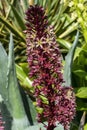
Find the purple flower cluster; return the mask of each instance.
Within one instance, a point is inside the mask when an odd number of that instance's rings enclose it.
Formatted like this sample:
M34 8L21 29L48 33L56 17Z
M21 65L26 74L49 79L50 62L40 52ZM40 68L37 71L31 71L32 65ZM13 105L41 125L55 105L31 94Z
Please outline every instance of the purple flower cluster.
M30 6L26 13L26 22L27 20L26 27L26 33L27 53L27 59L29 67L29 77L33 80L33 84L32 85L34 88L34 95L36 99L36 105L39 109L38 116L38 121L47 120L48 122L47 130L52 130L56 127L56 123L58 122L62 124L64 126L65 130L69 130L69 125L73 118L75 114L75 105L76 107L75 101L75 97L73 91L74 90L70 87L62 87L62 85L64 81L62 71L61 73L62 67L61 60L62 60L60 51L57 43L56 42L56 38L52 27L48 25L47 17L43 8L40 6L34 5L36 6Z
M1 112L0 114L0 130L4 130L4 128L2 119Z

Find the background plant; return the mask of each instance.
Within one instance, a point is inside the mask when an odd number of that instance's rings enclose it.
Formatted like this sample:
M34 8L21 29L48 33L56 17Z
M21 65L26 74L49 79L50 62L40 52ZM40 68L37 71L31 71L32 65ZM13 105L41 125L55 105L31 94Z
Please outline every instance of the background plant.
M31 81L28 77L28 71L27 66L25 53L26 45L25 40L25 36L23 32L25 29L25 23L24 19L25 15L25 10L28 8L29 4L36 4L41 5L46 9L46 13L48 16L49 23L53 25L54 27L55 32L56 36L56 39L59 44L60 49L62 53L64 61L63 63L65 64L65 57L66 55L69 51L75 38L76 33L78 28L79 30L79 40L74 54L74 58L72 62L73 63L72 67L73 68L69 70L71 71L70 79L72 74L72 84L74 87L76 92L77 102L77 114L76 118L72 124L72 130L78 129L78 126L80 122L80 119L82 115L83 111L87 111L87 105L86 101L87 95L86 96L87 87L86 89L87 81L87 61L86 57L87 53L87 40L86 36L87 32L86 21L87 23L86 15L87 15L86 11L87 1L85 0L78 0L80 1L75 0L71 1L71 0L68 1L64 0L65 1L59 0L53 0L55 1L50 0L46 1L47 0L41 1L43 0L35 0L31 1L27 0L19 0L21 1L15 0L1 0L0 3L0 40L5 48L6 52L8 52L8 47L10 31L13 33L14 43L15 60L16 64L16 68L17 76L20 82L20 85L27 90L27 92L31 97L32 95L32 91L31 86L32 82ZM87 129L87 125L86 123L84 128L85 130ZM2 58L1 56L0 60L0 62Z

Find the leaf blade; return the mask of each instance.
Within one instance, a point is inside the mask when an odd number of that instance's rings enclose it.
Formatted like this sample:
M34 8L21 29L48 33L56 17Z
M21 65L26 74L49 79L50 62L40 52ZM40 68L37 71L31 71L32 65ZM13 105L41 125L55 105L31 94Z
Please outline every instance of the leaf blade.
M5 18L4 18L0 16L0 22L4 23L7 28L11 31L13 32L11 33L13 33L21 38L23 42L25 42L25 38L23 34L24 33L22 33L13 27L10 23L11 22L6 21Z
M25 26L24 22L22 18L19 14L18 11L13 7L15 6L10 5L13 12L15 18L19 26L22 30L22 31L25 30L26 27Z
M9 108L8 108L13 118L12 126L12 130L16 130L15 129L19 130L23 130L29 126L29 124L24 108L22 100L18 86L18 84L16 76L16 72L14 58L14 53L13 49L14 47L12 33L10 36L9 50L8 63L8 71L7 75L8 81L7 79L8 83L7 85L8 93L8 98ZM20 108L22 109L19 109Z
M77 45L79 36L79 32L77 31L76 37L72 46L70 50L69 51L69 52L65 58L65 62L64 71L64 75L65 85L68 86L72 86L71 75L72 63L75 50L75 49Z

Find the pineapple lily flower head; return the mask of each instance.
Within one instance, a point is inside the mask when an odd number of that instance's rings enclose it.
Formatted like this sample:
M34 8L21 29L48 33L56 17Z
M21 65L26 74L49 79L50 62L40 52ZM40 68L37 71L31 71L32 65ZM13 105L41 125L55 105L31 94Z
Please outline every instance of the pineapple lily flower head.
M56 126L57 121L63 125L65 130L69 130L70 124L70 123L74 117L76 109L75 111L75 106L76 108L75 100L75 96L72 87L63 87L62 84L64 83L63 76L62 72L61 71L63 67L62 64L62 60L61 55L58 44L56 41L56 37L52 26L50 26L48 22L47 17L43 8L43 7L37 5L31 6L30 6L26 12L26 29L25 34L26 32L27 53L27 59L29 67L29 77L33 79L33 83L32 85L34 88L34 96L36 99L36 107L39 108L37 118L40 123L43 120L47 121L48 123L47 127L46 125L47 130L53 130Z

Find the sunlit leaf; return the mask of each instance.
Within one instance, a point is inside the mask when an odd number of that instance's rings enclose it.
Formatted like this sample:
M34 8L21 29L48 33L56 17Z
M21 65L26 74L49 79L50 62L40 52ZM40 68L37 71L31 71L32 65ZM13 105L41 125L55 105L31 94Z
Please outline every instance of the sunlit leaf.
M25 41L25 39L23 33L22 33L18 30L16 30L18 29L14 27L9 23L11 22L6 21L5 18L0 16L0 22L4 23L7 28L12 31L15 35L19 36L19 38L21 38L24 43Z
M27 88L27 89L31 88L32 84L32 82L28 77L28 75L26 75L26 71L24 71L22 67L16 64L16 66L17 76L20 81L21 85L25 87L23 88Z
M71 47L71 44L68 42L62 39L60 39L58 38L57 40L62 47L68 49L68 51Z
M84 130L87 130L87 122L84 127Z
M87 87L82 87L78 89L76 93L76 96L80 98L87 98Z

